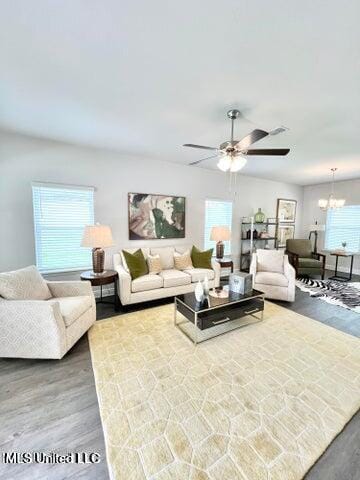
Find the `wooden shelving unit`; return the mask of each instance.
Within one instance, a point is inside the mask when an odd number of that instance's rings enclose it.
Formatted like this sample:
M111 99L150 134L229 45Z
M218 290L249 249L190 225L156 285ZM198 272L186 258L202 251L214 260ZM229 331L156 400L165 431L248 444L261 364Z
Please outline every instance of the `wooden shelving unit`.
M252 253L258 248L262 248L277 249L278 247L277 234L278 222L267 222L258 223L254 221L254 217L250 217L250 221L246 221L243 218L241 222L241 242L240 265L240 271L249 271ZM259 236L261 232L265 232L271 236L267 238L260 238ZM256 230L258 235L255 239L254 232ZM247 233L250 229L250 238L248 238ZM245 217L248 220L249 217Z

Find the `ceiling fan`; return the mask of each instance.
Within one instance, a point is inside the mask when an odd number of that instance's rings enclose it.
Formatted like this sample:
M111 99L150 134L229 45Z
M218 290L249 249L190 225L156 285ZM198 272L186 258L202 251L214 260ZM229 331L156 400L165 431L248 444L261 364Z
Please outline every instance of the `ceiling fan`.
M240 140L234 140L234 121L241 116L241 112L235 108L227 112L227 116L231 121L231 139L220 144L219 148L192 144L185 144L182 146L214 151L216 154L190 163L189 165L196 165L206 160L219 157L217 165L220 170L225 171L236 172L243 168L247 162L246 156L253 155L264 156L262 155L282 156L287 155L290 150L286 148L268 149L249 149L251 145L269 135L276 135L285 131L287 127L279 127L269 132L260 129L256 129Z

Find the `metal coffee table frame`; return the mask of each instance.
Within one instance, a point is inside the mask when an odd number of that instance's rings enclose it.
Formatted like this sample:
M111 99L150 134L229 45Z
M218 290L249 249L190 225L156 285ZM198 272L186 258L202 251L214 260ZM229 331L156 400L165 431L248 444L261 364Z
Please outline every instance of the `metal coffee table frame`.
M251 324L263 321L265 298L265 293L259 292L258 294L248 297L219 305L213 307L209 307L196 311L176 296L174 298L174 325L196 345L208 340L245 326ZM234 328L212 336L203 340L198 341L198 332L203 330L198 329L198 314L204 312L221 308L226 308L226 306L244 302L255 298L262 299L263 303L263 307L261 311L257 309L248 312L240 318L248 316L255 318L258 322L251 321L245 322ZM186 323L193 323L187 319L181 322L177 322L177 303L180 303L194 314L194 320L195 334L194 338L180 326ZM205 330L210 330L215 327L222 324L234 322L239 319L230 319L227 317L217 322L213 326ZM260 318L254 314L261 312ZM226 311L224 313L226 316Z

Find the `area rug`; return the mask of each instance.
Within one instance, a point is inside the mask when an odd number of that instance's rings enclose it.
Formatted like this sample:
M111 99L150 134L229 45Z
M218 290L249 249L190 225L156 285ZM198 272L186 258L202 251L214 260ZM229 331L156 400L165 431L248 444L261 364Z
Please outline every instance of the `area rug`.
M313 297L319 298L331 304L340 306L358 313L360 313L360 282L341 282L333 280L319 280L308 278L298 278L296 281L296 286L303 291L308 293Z
M300 480L360 407L360 340L274 304L266 303L264 321L235 330L195 346L173 324L173 305L167 305L124 315L97 322L88 333L111 480Z

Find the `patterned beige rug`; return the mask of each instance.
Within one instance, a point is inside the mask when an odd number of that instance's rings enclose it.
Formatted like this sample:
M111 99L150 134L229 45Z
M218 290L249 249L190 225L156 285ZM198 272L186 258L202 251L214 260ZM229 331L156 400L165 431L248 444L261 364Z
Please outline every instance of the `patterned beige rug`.
M173 326L173 305L168 305L120 316L95 323L89 333L90 345L111 478L119 480L294 480L301 479L360 406L360 341L355 338L281 307L267 303L263 322L230 332L194 347L188 339Z

